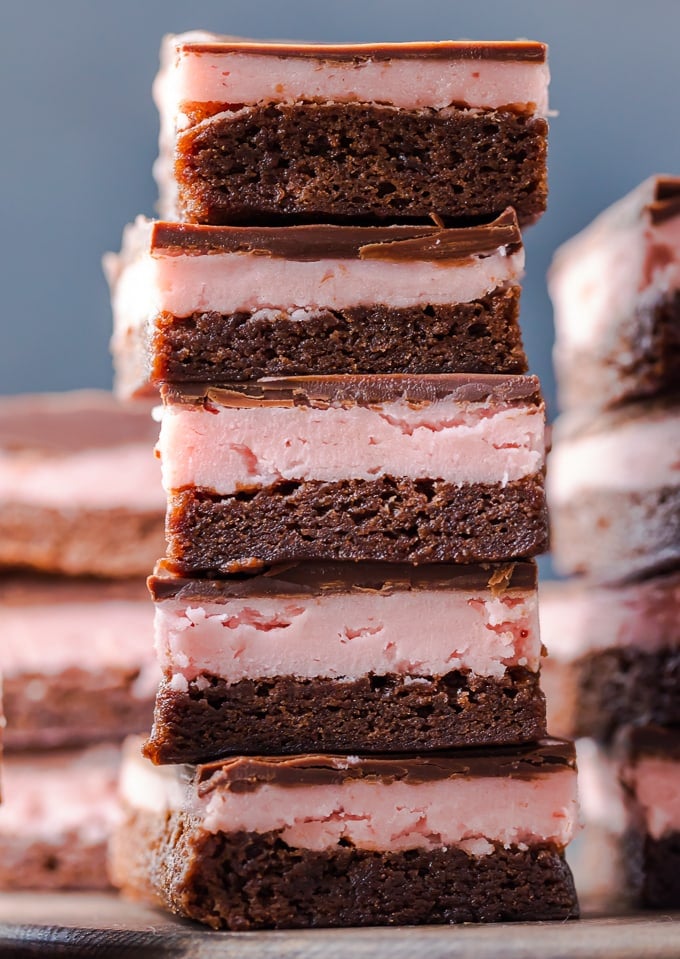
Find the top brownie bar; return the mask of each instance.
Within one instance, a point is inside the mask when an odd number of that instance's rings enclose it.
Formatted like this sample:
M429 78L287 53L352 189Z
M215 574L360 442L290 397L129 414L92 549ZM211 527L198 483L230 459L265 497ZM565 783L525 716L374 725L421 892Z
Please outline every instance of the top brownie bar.
M423 221L434 215L457 223L499 215L508 205L515 208L521 222L536 220L546 207L547 54L546 45L532 41L501 42L446 41L435 43L323 45L255 42L195 33L166 38L155 93L161 116L160 158L156 166L162 216L206 224L337 222Z

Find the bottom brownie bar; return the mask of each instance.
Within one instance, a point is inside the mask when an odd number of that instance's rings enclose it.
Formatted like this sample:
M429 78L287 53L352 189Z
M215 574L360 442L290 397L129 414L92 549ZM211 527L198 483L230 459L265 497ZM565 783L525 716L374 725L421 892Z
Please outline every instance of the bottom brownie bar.
M622 750L622 780L628 805L630 822L626 840L628 854L626 858L628 876L633 898L639 905L650 908L680 909L680 729L650 726L630 728L624 736Z
M417 757L371 758L329 756L235 759L198 767L192 779L182 781L184 767L158 769L131 754L123 771L122 788L127 813L112 846L113 878L127 893L161 903L169 910L217 928L248 929L565 919L578 915L577 895L562 852L572 833L576 807L573 747L555 740L521 750L474 750Z
M0 890L97 890L110 888L107 867L107 843L119 815L117 788L120 747L112 745L101 745L80 751L60 751L47 754L33 752L5 758L3 764L3 801L0 807Z

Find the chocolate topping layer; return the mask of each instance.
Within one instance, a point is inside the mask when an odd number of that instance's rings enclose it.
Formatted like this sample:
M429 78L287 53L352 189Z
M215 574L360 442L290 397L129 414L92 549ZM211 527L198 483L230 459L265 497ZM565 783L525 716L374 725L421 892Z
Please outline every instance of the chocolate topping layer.
M281 227L266 227L212 226L158 221L152 228L150 244L151 253L159 255L205 255L227 253L246 253L300 261L317 261L328 258L341 259L374 259L386 261L454 261L492 253L502 247L518 248L522 241L516 214L510 207L490 223L460 228L443 228L436 226L399 226L371 227L316 225Z
M209 409L211 405L234 408L246 408L270 406L305 406L322 407L333 404L343 404L348 406L377 404L402 399L415 404L428 403L447 398L465 402L531 403L538 406L542 401L538 377L529 375L476 374L427 374L416 376L407 374L312 376L269 378L253 383L231 383L218 386L195 384L184 387L166 384L160 389L164 403L200 406Z
M545 62L547 55L547 45L536 41L481 41L453 40L429 42L361 44L298 44L282 42L257 42L216 35L213 41L182 42L178 48L181 52L218 54L237 53L261 56L315 58L327 61L412 59L491 60Z
M660 175L655 178L653 189L653 200L645 206L650 215L651 223L657 224L680 214L680 177Z
M13 575L3 577L0 581L0 604L4 607L24 606L61 605L71 603L101 603L109 601L143 602L148 599L144 587L144 580L143 576L127 580L109 580L78 578L64 578L38 574L28 575L23 576Z
M367 757L312 754L286 757L234 757L199 766L196 772L199 794L204 795L218 787L237 792L255 791L260 785L271 784L282 787L322 785L339 785L349 780L376 779L387 782L402 781L412 785L453 778L508 777L519 779L530 779L567 768L575 768L575 748L572 742L553 739L546 739L532 745L510 749L489 747L451 752L441 752L418 756L375 756Z
M104 391L84 390L58 394L34 394L0 398L0 448L11 451L33 450L49 454L67 454L86 449L103 448L138 442L153 445L158 438L158 424L150 417L151 405L144 403L126 407L117 402L111 394Z
M680 727L671 728L653 724L648 724L641 726L631 726L626 729L617 745L619 750L623 750L631 761L635 762L646 757L654 757L676 762L680 762Z
M167 568L162 560L148 580L148 587L154 600L158 602L169 599L191 602L223 602L232 598L257 597L306 597L325 593L372 592L386 594L401 590L490 590L496 594L510 589L531 590L537 587L537 571L534 561L463 566L451 565L420 566L374 562L354 563L350 562L320 563L302 562L284 566L276 566L257 576L212 580L192 579L173 575Z

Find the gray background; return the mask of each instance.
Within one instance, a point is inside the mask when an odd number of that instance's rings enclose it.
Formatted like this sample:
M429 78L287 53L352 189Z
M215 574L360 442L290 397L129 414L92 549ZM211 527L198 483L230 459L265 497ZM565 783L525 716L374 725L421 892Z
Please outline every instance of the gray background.
M533 370L542 377L551 413L555 410L550 354L553 325L543 277L555 247L606 206L652 172L680 172L679 87L680 0L461 0L344 0L117 0L113 3L79 0L2 0L0 82L3 93L1 225L2 303L0 353L0 393L9 393L110 385L108 293L99 265L102 252L118 247L122 226L139 212L152 214L155 195L150 169L156 151L157 121L150 94L162 34L197 28L261 38L281 37L332 41L532 38L549 42L552 74L551 104L560 113L552 122L550 145L550 200L548 213L526 236L528 263L522 313L524 332Z

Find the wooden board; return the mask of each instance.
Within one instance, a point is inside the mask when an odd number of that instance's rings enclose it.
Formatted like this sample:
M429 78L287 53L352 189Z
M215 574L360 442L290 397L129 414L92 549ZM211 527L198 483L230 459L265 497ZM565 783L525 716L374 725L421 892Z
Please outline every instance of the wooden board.
M680 914L651 913L602 917L586 915L582 920L563 923L508 924L241 933L215 932L107 894L0 894L0 957L64 956L131 959L161 956L200 959L384 959L555 959L677 959L680 954Z

